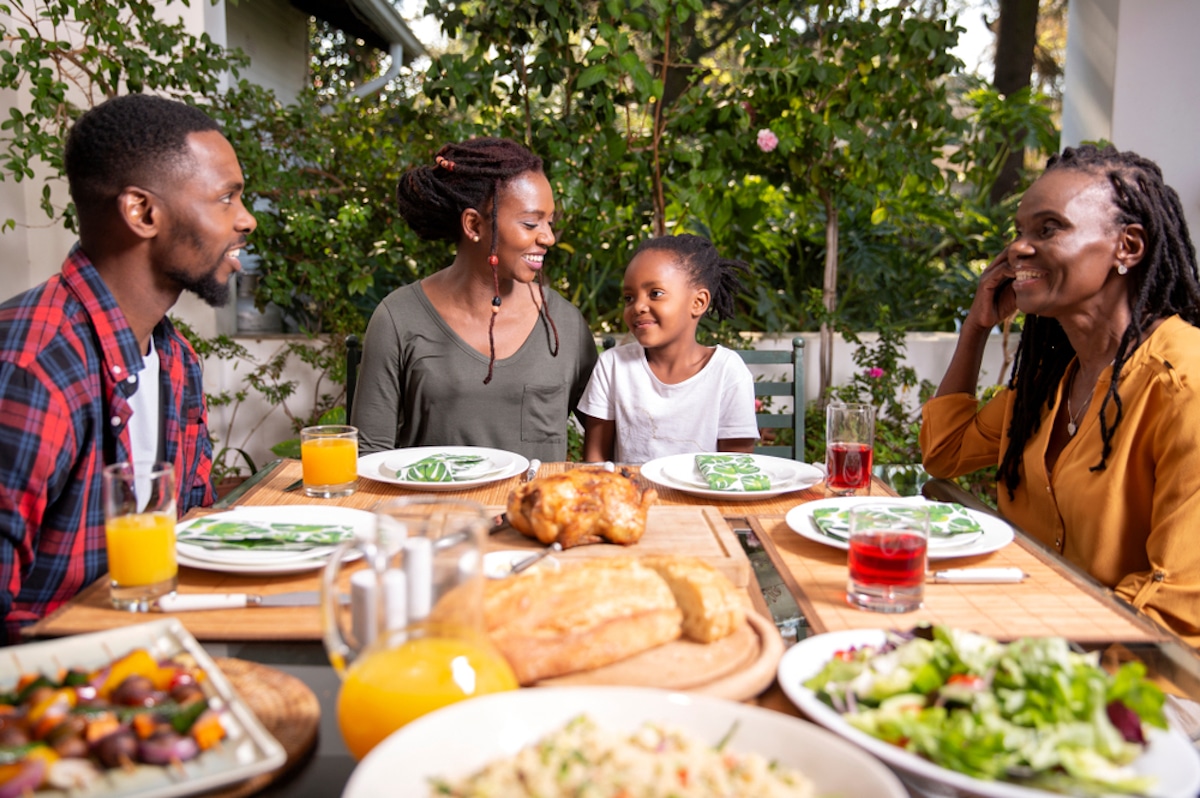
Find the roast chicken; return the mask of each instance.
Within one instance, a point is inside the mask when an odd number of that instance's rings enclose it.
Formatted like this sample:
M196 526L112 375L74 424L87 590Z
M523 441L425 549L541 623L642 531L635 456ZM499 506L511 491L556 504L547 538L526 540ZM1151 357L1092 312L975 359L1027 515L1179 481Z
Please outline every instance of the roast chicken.
M564 548L606 541L623 545L635 544L644 533L648 511L658 495L653 488L641 488L626 474L610 472L601 467L579 467L566 472L537 478L516 488L511 495L507 507L508 522L521 533L548 545L557 541Z

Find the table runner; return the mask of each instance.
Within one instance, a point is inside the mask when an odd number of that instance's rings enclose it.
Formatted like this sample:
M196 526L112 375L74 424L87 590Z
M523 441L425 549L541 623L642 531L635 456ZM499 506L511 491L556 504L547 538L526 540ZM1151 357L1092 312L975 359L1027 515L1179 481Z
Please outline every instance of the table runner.
M387 499L431 492L426 490L417 490L359 477L357 490L352 496L333 500L306 497L301 489L284 494L283 489L301 477L301 466L298 460L283 460L269 475L237 499L233 506L272 504L290 504L337 505L370 510L379 502ZM658 494L657 504L715 507L723 517L783 514L802 502L827 498L824 482L804 490L794 491L763 499L733 500L696 496L681 490L651 483L647 479L644 484L654 487ZM512 491L520 483L521 477L515 476L480 486L446 493L455 497L477 502L486 506L505 506ZM583 465L578 463L557 462L543 464L538 473L542 476L564 472ZM876 477L867 495L896 496L884 483ZM640 469L630 465L629 470L636 475Z
M914 612L890 615L856 609L846 603L847 552L812 541L792 531L782 516L761 516L749 519L751 527L771 557L814 633L862 628L909 628L922 620L967 629L1006 640L1022 636L1058 635L1079 643L1143 642L1169 639L1169 635L1084 580L1021 537L996 553L936 562L939 567L1018 567L1030 576L1022 584L925 584L925 606Z

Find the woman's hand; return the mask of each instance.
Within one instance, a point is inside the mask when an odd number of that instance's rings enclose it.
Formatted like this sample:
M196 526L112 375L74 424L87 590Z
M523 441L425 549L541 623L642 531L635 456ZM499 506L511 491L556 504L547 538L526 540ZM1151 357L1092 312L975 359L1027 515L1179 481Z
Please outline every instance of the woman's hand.
M1012 285L1015 276L1013 268L1009 265L1007 247L982 272L974 299L963 325L972 324L984 330L990 330L1004 320L1012 317L1018 310Z
M1017 309L1013 284L1015 273L1008 260L1007 246L983 271L972 305L965 320L950 363L935 395L939 397L954 393L975 394L983 355L990 332L999 323L1015 314Z

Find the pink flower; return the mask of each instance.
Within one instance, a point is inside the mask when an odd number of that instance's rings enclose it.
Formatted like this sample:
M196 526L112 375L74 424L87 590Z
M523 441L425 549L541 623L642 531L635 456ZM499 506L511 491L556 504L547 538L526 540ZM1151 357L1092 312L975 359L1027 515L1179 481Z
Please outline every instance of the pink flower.
M754 401L755 410L757 414L758 413L762 412L763 404L763 400L756 398Z
M761 129L757 135L757 144L762 151L767 153L771 152L777 147L779 140L777 136L769 129Z
M884 376L885 372L882 368L878 367L873 367L867 370L867 376L872 379L878 379Z

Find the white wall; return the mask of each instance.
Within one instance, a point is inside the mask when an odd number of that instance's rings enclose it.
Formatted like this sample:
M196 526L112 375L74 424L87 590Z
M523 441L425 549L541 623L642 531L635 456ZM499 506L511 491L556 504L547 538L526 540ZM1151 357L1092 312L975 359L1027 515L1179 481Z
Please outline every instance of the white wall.
M1200 234L1200 162L1194 151L1200 124L1200 54L1194 35L1200 28L1200 2L1193 0L1071 0L1069 7L1067 61L1065 67L1063 125L1063 146L1104 138L1123 150L1132 150L1159 163L1167 183L1179 193L1193 238Z
M294 102L307 83L308 64L307 15L294 8L285 0L243 0L236 3L225 3L226 46L243 50L251 58L251 68L242 75L251 82L274 91L281 103L286 104Z

